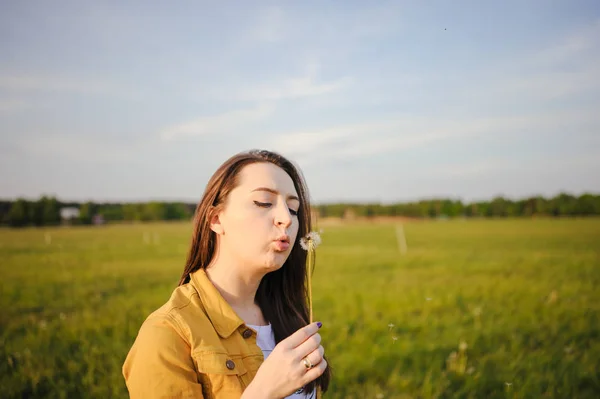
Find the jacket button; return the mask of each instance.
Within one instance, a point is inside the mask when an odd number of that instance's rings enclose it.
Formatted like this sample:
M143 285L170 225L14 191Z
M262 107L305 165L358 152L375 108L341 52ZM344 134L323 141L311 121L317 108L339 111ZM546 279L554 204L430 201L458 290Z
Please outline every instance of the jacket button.
M252 335L252 330L248 329L246 329L242 334L243 338L247 339L251 337Z
M229 370L233 370L235 367L235 363L231 360L227 360L226 362L226 366Z

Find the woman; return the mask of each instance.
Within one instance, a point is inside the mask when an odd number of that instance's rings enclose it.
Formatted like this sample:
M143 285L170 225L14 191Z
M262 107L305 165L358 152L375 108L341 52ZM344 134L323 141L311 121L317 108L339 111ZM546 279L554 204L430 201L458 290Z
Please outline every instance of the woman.
M235 155L224 163L210 179L195 214L193 237L185 268L179 284L166 304L151 314L144 322L123 366L123 372L131 398L239 398L248 399L319 397L321 391L326 391L331 377L318 332L321 322L309 324L306 281L306 252L299 246L299 240L311 230L309 199L301 173L287 159L273 152L256 150Z

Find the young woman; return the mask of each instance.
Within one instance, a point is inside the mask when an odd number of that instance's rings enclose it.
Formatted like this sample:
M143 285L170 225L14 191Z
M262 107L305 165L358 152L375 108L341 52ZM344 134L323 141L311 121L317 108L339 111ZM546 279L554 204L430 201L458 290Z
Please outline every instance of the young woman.
M123 366L123 372L131 398L241 398L245 399L316 398L327 389L331 376L319 333L321 322L309 324L306 279L306 252L299 246L299 240L311 231L310 206L307 190L301 174L290 161L273 152L256 150L235 155L225 162L210 179L195 214L191 247L180 283L167 303L150 315L144 322Z

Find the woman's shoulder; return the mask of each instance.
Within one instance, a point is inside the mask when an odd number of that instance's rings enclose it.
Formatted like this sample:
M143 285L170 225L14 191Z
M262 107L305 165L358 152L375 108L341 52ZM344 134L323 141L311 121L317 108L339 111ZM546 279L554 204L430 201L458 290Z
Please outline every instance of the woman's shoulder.
M151 330L170 329L174 330L183 338L189 342L193 340L192 332L197 331L202 331L206 335L210 335L214 329L207 315L201 300L196 289L190 284L185 284L175 288L167 302L150 314L145 320L141 327L140 332L144 330Z

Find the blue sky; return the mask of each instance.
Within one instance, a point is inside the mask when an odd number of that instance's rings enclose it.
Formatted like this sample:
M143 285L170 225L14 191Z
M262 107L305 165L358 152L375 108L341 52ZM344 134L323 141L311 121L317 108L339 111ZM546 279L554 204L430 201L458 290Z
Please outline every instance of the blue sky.
M61 1L1 2L0 7L0 198L35 197L45 193L66 200L199 200L209 177L226 158L242 150L264 148L281 152L301 166L314 201L403 201L440 196L474 200L501 195L516 198L539 194L600 192L600 4L596 1L536 1L325 2L307 1L273 2L126 2Z

